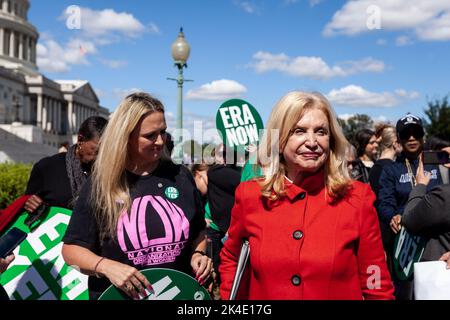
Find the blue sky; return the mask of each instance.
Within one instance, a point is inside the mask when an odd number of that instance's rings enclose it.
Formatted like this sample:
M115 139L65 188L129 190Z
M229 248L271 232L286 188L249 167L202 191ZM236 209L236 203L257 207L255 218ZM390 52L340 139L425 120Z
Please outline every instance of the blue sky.
M38 64L41 72L52 79L75 79L88 80L97 92L102 105L113 111L123 96L136 89L145 90L160 98L166 107L169 129L173 127L177 101L176 82L165 80L178 74L171 57L170 48L182 25L192 51L184 77L195 80L185 84L184 116L187 127L195 120L205 120L205 128L214 126L215 115L222 102L229 98L242 98L254 105L266 121L274 104L285 94L292 90L319 91L329 98L337 114L343 117L357 113L365 113L377 120L395 121L409 111L423 117L427 99L441 98L450 92L450 0L366 0L348 1L326 0L199 0L192 1L172 0L98 0L94 1L32 0L28 18L37 28L41 35L38 48ZM69 29L66 24L69 15L65 10L72 5L81 7L81 29Z

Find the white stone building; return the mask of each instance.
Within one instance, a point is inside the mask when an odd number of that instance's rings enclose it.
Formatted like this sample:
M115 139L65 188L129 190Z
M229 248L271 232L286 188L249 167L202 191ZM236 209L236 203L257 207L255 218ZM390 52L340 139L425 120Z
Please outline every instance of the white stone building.
M65 141L73 142L80 125L87 117L94 115L109 117L108 109L101 107L97 96L88 81L74 80L52 80L39 73L36 63L36 46L39 34L35 27L28 22L27 15L30 5L29 0L0 0L0 162L7 161L36 161L43 156L55 153L59 144ZM30 152L32 159L26 154L25 144L27 149L34 148L43 152ZM24 141L24 146L20 146L20 141ZM13 143L10 137L15 137ZM18 150L5 150L16 148Z

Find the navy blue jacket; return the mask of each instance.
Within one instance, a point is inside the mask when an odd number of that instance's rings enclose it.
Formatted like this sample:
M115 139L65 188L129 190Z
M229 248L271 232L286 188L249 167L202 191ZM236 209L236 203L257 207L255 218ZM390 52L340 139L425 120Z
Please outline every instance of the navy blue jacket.
M408 173L405 161L405 157L402 153L393 163L383 167L379 181L380 189L378 194L377 209L378 214L381 221L387 224L391 221L392 217L398 214L402 215L410 193L412 189L411 178ZM443 184L438 166L434 165L425 165L424 168L425 171L431 172L431 177L430 182L427 187L427 191L438 185ZM418 165L418 160L410 161L411 167L414 175L416 174Z

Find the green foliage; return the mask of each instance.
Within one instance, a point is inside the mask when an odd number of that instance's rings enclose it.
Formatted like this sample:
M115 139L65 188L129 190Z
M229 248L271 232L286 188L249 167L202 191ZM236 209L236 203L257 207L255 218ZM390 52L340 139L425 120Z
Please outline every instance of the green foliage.
M25 164L17 163L19 164L9 163L0 163L0 210L5 208L12 202L17 198L24 194L26 187L30 174L32 168L32 164Z
M450 105L448 99L448 95L441 100L437 99L433 101L428 101L428 109L425 109L425 113L428 117L428 121L424 118L424 126L426 130L428 135L432 135L445 140L450 141Z
M354 136L356 132L362 129L368 129L372 128L374 123L372 119L368 115L364 114L355 114L355 115L346 120L340 119L338 117L338 121L341 126L343 130L343 132L346 137L348 141L353 141Z

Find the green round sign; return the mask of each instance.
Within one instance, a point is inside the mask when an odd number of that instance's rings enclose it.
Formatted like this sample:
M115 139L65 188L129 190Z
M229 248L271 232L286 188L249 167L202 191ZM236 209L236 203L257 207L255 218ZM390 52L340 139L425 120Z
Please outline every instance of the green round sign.
M245 146L251 144L258 144L260 139L259 131L264 128L262 120L256 109L249 103L240 99L232 99L224 102L219 109L216 116L216 127L222 136L223 142L226 146L231 147Z
M395 240L394 246L394 250L393 263L395 272L397 276L400 280L406 280L412 276L413 272L413 264L420 261L426 245L428 240L421 236L414 236L408 233L403 226L398 234Z
M149 280L156 294L151 294L147 291L147 296L140 299L143 300L211 300L209 293L192 277L182 272L176 270L163 268L153 268L139 271ZM112 285L100 296L99 300L130 300L130 298L121 290Z

